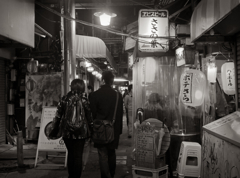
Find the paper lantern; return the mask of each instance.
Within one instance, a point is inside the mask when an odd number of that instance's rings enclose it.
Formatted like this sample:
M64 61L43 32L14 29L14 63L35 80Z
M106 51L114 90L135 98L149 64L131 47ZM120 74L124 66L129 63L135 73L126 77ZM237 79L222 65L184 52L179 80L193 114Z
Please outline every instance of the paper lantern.
M182 102L186 105L194 107L202 105L204 100L206 84L206 78L203 72L199 71L200 70L189 69L182 74L180 80L180 98Z
M26 89L30 92L31 92L35 89L37 84L36 83L33 79L29 78L27 82L26 83Z
M221 70L222 86L223 91L228 95L234 95L235 93L235 78L234 63L230 61L222 65Z
M151 57L147 57L143 60L142 65L142 81L143 85L145 83L151 83L155 80L156 64L157 66L155 59Z
M207 74L207 78L210 83L216 83L217 69L217 67L213 66L209 65L211 66L208 66Z
M27 69L30 74L35 73L38 71L38 61L33 59L33 57L27 64Z

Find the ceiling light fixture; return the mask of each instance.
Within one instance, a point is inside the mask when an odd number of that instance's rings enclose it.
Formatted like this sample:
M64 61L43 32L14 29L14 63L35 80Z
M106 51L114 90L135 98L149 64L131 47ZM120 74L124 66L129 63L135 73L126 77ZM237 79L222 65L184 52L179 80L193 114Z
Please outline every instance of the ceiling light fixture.
M92 67L88 67L87 70L89 72L91 72L95 69Z
M94 14L94 15L100 18L100 22L102 26L109 26L110 24L111 18L118 16L114 13L106 12L97 12L95 13Z

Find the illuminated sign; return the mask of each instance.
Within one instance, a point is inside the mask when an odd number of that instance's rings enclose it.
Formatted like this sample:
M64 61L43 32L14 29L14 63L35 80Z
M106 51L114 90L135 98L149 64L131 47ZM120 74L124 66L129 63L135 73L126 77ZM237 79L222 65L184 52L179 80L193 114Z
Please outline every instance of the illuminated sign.
M143 9L139 11L139 23L138 28L139 26L138 32L140 37L138 42L139 44L138 46L140 51L145 52L164 52L168 51L169 47L168 45L169 29L169 25L168 12L167 10Z

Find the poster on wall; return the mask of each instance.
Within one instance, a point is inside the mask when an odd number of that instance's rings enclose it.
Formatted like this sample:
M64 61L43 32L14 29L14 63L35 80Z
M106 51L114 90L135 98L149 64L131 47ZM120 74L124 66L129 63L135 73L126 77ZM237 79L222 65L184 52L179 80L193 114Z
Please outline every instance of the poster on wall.
M61 89L62 73L54 73L56 74L40 75L27 75L26 78L26 87L25 112L25 116L26 138L29 139L37 139L36 131L35 127L40 127L41 123L41 119L42 109L45 106L57 106L57 105L61 98Z

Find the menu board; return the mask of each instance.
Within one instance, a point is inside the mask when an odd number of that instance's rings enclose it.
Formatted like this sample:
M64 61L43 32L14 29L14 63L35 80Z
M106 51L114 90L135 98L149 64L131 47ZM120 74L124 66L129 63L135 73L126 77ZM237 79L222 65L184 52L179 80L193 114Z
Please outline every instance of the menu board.
M153 151L141 150L137 150L136 152L137 156L136 154L137 158L137 161L140 162L150 163L154 163L154 153Z
M65 151L66 149L66 147L62 137L54 139L48 139L48 137L53 119L55 116L55 112L56 114L57 107L44 107L42 111L41 120L41 124L39 136L38 143L38 150L58 151Z
M137 142L136 146L137 144L137 149L149 150L153 150L154 148L154 136L147 136L143 134L139 135L137 137Z

